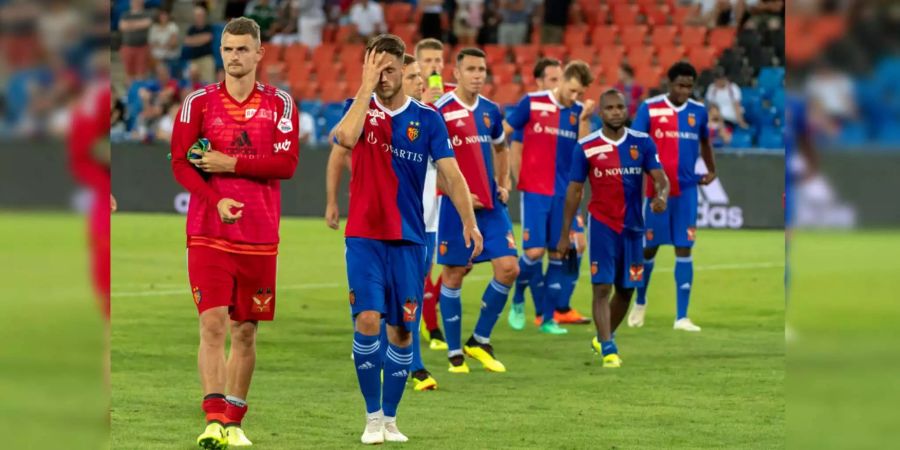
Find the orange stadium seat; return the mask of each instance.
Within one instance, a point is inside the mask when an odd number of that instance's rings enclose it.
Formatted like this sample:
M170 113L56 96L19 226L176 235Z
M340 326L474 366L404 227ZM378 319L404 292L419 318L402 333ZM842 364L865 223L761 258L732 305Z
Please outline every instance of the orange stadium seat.
M629 25L622 27L622 32L619 34L621 43L627 48L638 46L644 46L646 37L649 28L645 25Z
M522 44L524 45L513 46L512 48L515 62L520 65L531 65L536 61L539 49L537 45L533 44Z
M698 26L684 26L681 31L681 43L684 47L691 48L705 45L706 37L708 29L706 27Z
M621 26L637 24L639 9L637 5L631 4L621 4L612 4L612 22Z
M624 47L619 45L605 45L600 48L599 56L601 63L605 63L608 61L615 61L617 65L623 58L625 53Z
M571 48L574 47L580 47L586 44L590 34L590 30L588 26L584 25L571 25L566 28L564 36L564 45Z
M653 88L659 86L660 82L663 78L663 73L661 69L654 67L647 67L643 69L635 72L635 82L640 85L646 88Z
M590 65L594 65L596 63L596 59L598 55L596 49L590 46L581 46L583 47L572 48L569 54L569 60L582 60Z
M349 42L357 35L357 30L355 25L350 24L348 25L343 25L337 28L334 40L335 43L342 44Z
M323 85L329 82L337 81L342 77L343 67L337 62L326 64L314 66L319 83Z
M736 29L732 27L718 27L711 30L709 36L709 45L716 49L716 55L721 54L724 50L733 46L735 42L736 33Z
M642 66L650 65L652 62L655 50L653 47L647 46L639 46L628 49L627 53L627 57L629 64L636 68Z
M508 47L504 45L492 44L488 44L483 47L483 49L487 55L487 61L489 68L497 64L503 63L507 62Z
M675 40L678 33L677 27L672 25L659 25L654 27L651 36L651 43L658 48L665 46L671 46L675 44Z
M495 91L491 100L502 106L517 103L521 98L523 94L521 84L511 84L502 88L495 88Z
M284 57L286 46L269 43L265 43L263 46L266 56L263 60L268 59L270 63L280 62L284 60Z
M601 25L594 28L591 34L591 45L596 48L602 46L616 43L616 39L619 33L619 27L615 25Z
M334 61L337 48L334 44L323 43L313 50L311 59L316 66L329 65L333 63Z
M515 75L518 71L518 69L513 63L502 63L489 66L492 80L491 83L497 85L503 85L512 83Z
M346 68L359 67L362 65L365 53L365 46L362 44L344 44L339 49L338 59Z
M402 39L406 44L407 48L413 48L417 40L416 38L418 31L418 24L412 23L404 23L400 24L396 24L389 28L391 33L396 35Z
M666 70L674 64L684 58L685 52L685 48L680 46L670 46L668 47L658 47L656 57L658 65L661 69Z
M712 67L716 59L716 51L714 48L706 47L694 47L688 49L688 57L690 61L696 68L699 71Z
M563 45L546 45L541 47L540 52L544 57L553 58L557 59L563 62L567 61L566 60L566 55L568 51L567 47Z
M528 87L535 87L536 85L533 73L533 66L526 67L520 66L518 72L520 76L522 85Z
M309 57L309 53L307 47L301 44L293 44L284 48L283 57L283 61L290 66L302 62L308 61Z
M610 67L610 70L605 70L603 74L604 86L613 86L619 82L619 71L617 67Z
M455 83L456 82L455 77L453 73L455 66L455 60L451 62L445 62L445 64L442 73L441 72L443 82L446 83L450 82Z
M406 22L407 23L411 22L414 17L412 4L400 2L385 4L384 11L385 19L389 24Z
M672 12L673 25L685 25L686 20L693 12L693 7L689 6L676 6Z
M329 81L329 82L321 84L321 89L320 100L324 103L330 103L343 102L348 97L347 92L347 84L344 82L337 82Z
M302 61L300 62L296 62L289 66L287 66L287 72L288 82L293 85L295 83L308 81L312 79L313 67L313 63L306 61Z
M293 82L290 84L292 92L292 96L296 99L315 99L319 97L319 86L317 82L313 81L303 81L301 82Z

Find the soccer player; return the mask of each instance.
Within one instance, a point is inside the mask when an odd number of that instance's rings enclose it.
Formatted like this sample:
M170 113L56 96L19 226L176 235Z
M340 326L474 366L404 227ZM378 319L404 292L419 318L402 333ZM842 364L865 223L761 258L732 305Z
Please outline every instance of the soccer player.
M693 278L693 265L691 252L696 236L697 202L697 184L706 185L715 179L715 159L708 137L708 119L706 107L701 103L690 98L697 76L696 68L685 62L677 62L668 71L669 93L646 99L639 107L632 124L633 129L648 133L655 142L664 169L671 183L671 195L667 210L661 213L654 212L648 203L645 208L646 232L644 250L644 285L638 288L636 303L628 318L628 325L632 327L643 327L646 304L646 296L654 265L654 259L660 245L674 245L676 258L674 274L676 288L677 310L673 329L695 332L702 330L687 317ZM695 167L701 155L709 173L701 175L695 174ZM656 194L654 187L648 183L646 191L647 198L653 198Z
M624 126L628 116L624 96L618 90L608 90L600 96L600 113L603 125L601 129L579 140L574 152L561 232L557 250L564 253L569 247L570 228L583 195L584 182L589 179L591 184L591 196L589 206L589 218L591 280L593 285L593 317L597 332L590 345L602 358L603 368L620 368L621 362L612 334L627 312L634 287L643 282L642 249L643 220L641 210L641 185L644 173L649 173L654 185L654 196L650 202L652 211L659 213L666 209L669 183L660 163L653 140L646 134L629 129ZM610 295L614 285L615 294L610 305Z
M484 235L484 251L479 257L472 257L464 241L459 238L465 222L449 204L442 201L438 229L438 263L443 264L441 294L442 316L448 344L449 372L454 373L468 373L469 369L464 358L464 354L476 359L488 370L494 372L506 372L505 366L494 357L490 336L495 324L505 305L510 288L519 272L516 260L516 246L506 204L510 189L509 159L499 106L479 94L486 78L486 54L477 48L463 48L457 56L454 74L458 84L455 90L442 96L435 104L445 121L457 160L471 192L479 228ZM461 343L461 290L463 279L471 264L491 260L494 278L487 287L482 298L482 309L473 333L463 347Z
M425 280L425 296L422 309L421 333L423 338L429 342L429 347L433 350L447 350L448 347L437 318L437 302L439 298L441 281L440 277L435 281L431 281L431 270L433 259L429 259L429 268ZM436 74L439 78L444 69L443 52L444 47L441 41L433 38L424 38L415 45L415 57L420 67L423 78L432 79ZM452 91L456 84L444 82L442 79L440 84L426 85L420 100L427 104L431 104L441 97L444 93ZM426 205L432 202L437 207L441 197L436 191L431 199L426 199Z
M171 143L172 167L176 180L191 193L187 221L188 272L193 296L200 318L199 370L205 396L202 403L208 425L197 441L200 447L211 449L252 445L240 427L247 410L247 396L256 359L255 343L258 321L273 321L276 302L276 263L279 238L280 204L279 179L292 178L298 161L298 119L294 101L288 94L273 87L257 83L255 76L257 65L264 54L258 25L248 18L237 18L228 22L224 29L220 49L226 72L225 80L196 91L186 97L178 114ZM200 153L189 149L201 137L209 140L210 150ZM225 337L231 331L230 355L225 359Z
M334 131L337 143L352 150L352 172L348 221L345 229L347 274L350 290L349 298L355 321L353 348L354 362L367 413L367 423L360 440L367 445L391 441L404 442L408 440L397 428L396 416L412 360L412 334L418 325L426 266L425 227L422 202L427 164L430 158L436 162L439 176L464 223L459 233L470 254L479 255L483 241L477 227L469 193L449 145L446 129L435 109L405 95L402 89L402 64L405 46L399 37L382 34L368 42L361 85L355 98L348 102L344 116ZM379 340L380 326L382 315L388 327L389 347L382 358Z
M578 275L578 268L574 263L564 267L564 258L568 257L577 263L577 256L556 253L558 235L561 228L563 209L573 149L579 137L587 135L590 129L589 119L593 109L593 101L589 100L585 106L578 100L593 81L589 66L581 61L572 61L564 68L561 84L552 89L530 93L523 97L507 118L507 124L524 134L521 154L513 156L512 172L519 178L517 187L522 193L522 237L524 254L519 259L520 274L516 284L537 286L543 281L546 289L541 307L542 315L540 331L549 334L566 334L567 330L558 326L558 322L575 323L588 323L587 319L569 306L569 298ZM522 330L525 323L524 302L512 305L509 322L513 329ZM545 249L549 251L549 262L546 275L540 272ZM583 232L583 228L576 223L575 232Z

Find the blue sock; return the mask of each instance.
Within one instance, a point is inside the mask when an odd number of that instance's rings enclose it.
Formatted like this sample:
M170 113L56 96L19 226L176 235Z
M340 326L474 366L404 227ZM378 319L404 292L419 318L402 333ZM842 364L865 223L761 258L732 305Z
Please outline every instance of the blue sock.
M440 296L440 306L445 335L451 356L454 354L462 354L461 349L461 318L462 314L461 307L461 289L452 289L442 284Z
M612 337L609 341L605 341L601 342L601 351L603 356L611 354L617 354L618 350L616 345ZM598 339L599 341L599 336Z
M387 336L387 325L385 320L381 318L380 325L380 330L381 330L379 338L380 346L380 350L382 361L384 360L385 356L389 343Z
M535 316L543 316L543 306L546 295L545 275L540 271L535 277L533 282L531 285L532 297L535 309Z
M693 280L693 268L692 257L676 257L675 269L674 272L677 295L677 313L676 320L687 317L687 312L690 299L691 288Z
M475 335L482 338L489 339L492 331L497 321L505 306L509 294L510 286L504 285L495 279L492 279L485 291L482 298L482 307L474 331Z
M515 284L515 291L513 297L513 303L518 304L524 303L524 297L525 289L530 287L532 290L532 295L534 295L534 286L533 281L536 279L535 274L540 275L541 267L541 260L532 260L524 254L519 259L519 264L520 272Z
M409 369L411 373L420 370L426 370L422 359L422 350L420 341L420 337L421 333L418 332L419 328L417 325L412 333L412 354L413 358Z
M395 417L398 406L403 394L409 373L409 369L413 358L413 351L411 346L404 347L400 347L390 344L386 353L386 357L384 361L384 371L383 402L382 404L384 416L391 417Z
M381 372L384 361L380 348L379 335L372 336L364 335L357 331L354 335L353 348L354 362L361 391L365 400L367 413L374 413L381 409Z
M644 270L643 274L644 278L642 285L636 289L637 291L636 304L641 305L646 305L646 295L654 265L654 259L648 259L644 261Z
M582 260L582 255L577 255L577 270L574 272L565 272L564 276L565 281L562 285L562 293L560 299L559 309L566 311L570 309L571 301L580 273L581 262Z
M550 259L545 279L546 291L542 308L544 324L553 319L554 313L559 304L562 293L562 285L566 282L562 260Z

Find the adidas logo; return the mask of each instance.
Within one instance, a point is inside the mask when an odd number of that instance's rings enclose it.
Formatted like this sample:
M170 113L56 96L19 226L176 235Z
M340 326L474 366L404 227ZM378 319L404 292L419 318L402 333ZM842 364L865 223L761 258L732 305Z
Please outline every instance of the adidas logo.
M234 138L231 144L232 147L247 147L252 145L246 130L242 130L240 134Z
M367 361L357 367L357 369L361 370L365 370L372 369L376 366L369 361Z
M463 127L465 125L463 121L460 119L461 120L457 120L457 122L455 124L456 127Z
M689 289L691 288L691 284L689 283L684 283L678 288L681 289Z
M408 374L407 370L401 370L397 372L395 372L390 376L397 377L405 378L409 375Z
M212 125L215 126L223 126L224 124L222 120L220 118L216 117Z
M445 319L446 322L456 322L460 321L460 316L458 315L456 315L449 318Z
M561 285L558 283L554 283L548 286L550 287L548 288L553 289L561 289Z
M668 123L668 120L666 116L662 116L660 119L660 123Z
M598 155L598 159L601 160L603 160L608 159L608 158L605 153L599 153Z
M481 309L486 309L487 307L487 306L486 302L482 301L481 304Z

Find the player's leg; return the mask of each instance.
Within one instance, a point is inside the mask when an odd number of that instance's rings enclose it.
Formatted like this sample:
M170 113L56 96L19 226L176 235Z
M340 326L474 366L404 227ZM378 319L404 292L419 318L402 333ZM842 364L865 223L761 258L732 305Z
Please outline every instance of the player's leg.
M567 282L567 278L565 274L566 269L558 252L552 251L549 254L547 271L545 277L545 294L542 309L542 317L540 329L542 333L557 335L562 334L567 334L567 330L559 326L555 319L557 311L557 306L561 303L561 299L563 290L562 285Z
M229 446L249 446L253 443L245 436L242 426L242 421L248 409L246 400L255 366L256 356L256 337L258 326L256 321L231 321L231 346L226 366L227 379L226 386L226 397L225 424Z
M591 346L594 351L601 355L604 367L618 368L621 363L616 346L612 337L609 300L617 274L616 269L621 251L621 240L614 231L604 224L592 218L590 218L590 250L592 293L592 315L597 335L591 340Z
M399 442L405 442L409 439L399 431L396 420L398 407L403 394L413 357L413 333L403 325L395 325L387 324L389 347L386 353L384 365L383 401L382 405L384 425L383 436L386 441ZM416 327L417 319L410 324Z
M562 324L582 324L589 323L589 319L583 316L577 311L571 308L570 303L575 281L577 280L580 260L576 257L572 260L570 255L563 254L558 256L562 263L561 270L558 275L558 283L552 283L559 286L559 290L550 290L548 282L548 292L552 292L555 297L553 304L554 311L552 317L555 323ZM565 198L554 196L551 211L548 218L549 224L549 238L547 244L548 248L556 249L562 228ZM572 232L584 231L580 224L580 213L572 225ZM572 245L577 255L578 240L570 233ZM545 320L548 315L545 310Z
M626 288L620 285L617 285L610 304L611 316L611 330L614 334L623 320L628 310L634 290L633 288Z
M468 340L464 348L466 354L478 360L488 370L494 372L506 372L505 366L499 361L494 358L493 348L490 339L492 331L504 308L509 295L509 291L519 274L519 267L515 256L510 255L497 258L491 260L493 268L493 278L488 284L482 297L482 307L472 335Z
M673 215L672 238L675 249L675 267L674 274L676 290L676 317L673 328L679 330L697 332L702 329L693 323L688 317L688 311L693 283L693 262L691 252L696 235L697 199L697 186L683 188L681 194L671 206Z
M628 319L628 327L643 327L646 309L647 294L656 256L659 246L672 243L671 235L670 214L669 210L659 213L655 213L650 209L649 202L645 201L644 206L645 230L643 255L644 259L643 284L638 287L635 305L632 309Z
M439 299L450 364L448 370L452 373L468 373L469 369L464 360L461 338L462 313L461 298L461 289L467 266L470 262L472 249L466 247L463 237L462 222L455 208L451 202L441 202L440 211L438 237L438 251L437 262L443 266L441 277L441 289ZM481 216L481 211L476 211L476 221ZM479 228L484 231L479 221Z
M426 235L426 259L427 269L426 273L422 312L421 330L424 337L432 350L446 350L447 346L446 342L437 320L437 303L440 293L439 288L435 289L434 283L431 280L431 272L433 266L437 235L437 232L428 232ZM437 282L440 283L440 277Z
M520 211L522 230L522 247L523 253L518 260L519 274L516 281L515 291L508 319L511 328L518 330L523 329L525 324L524 303L524 293L527 287L531 289L535 309L536 317L542 317L541 309L544 295L543 262L547 238L546 230L547 216L549 212L549 196L522 192L521 196Z

